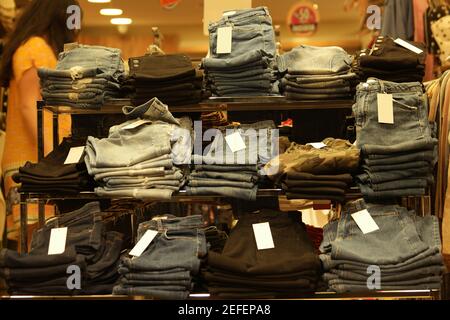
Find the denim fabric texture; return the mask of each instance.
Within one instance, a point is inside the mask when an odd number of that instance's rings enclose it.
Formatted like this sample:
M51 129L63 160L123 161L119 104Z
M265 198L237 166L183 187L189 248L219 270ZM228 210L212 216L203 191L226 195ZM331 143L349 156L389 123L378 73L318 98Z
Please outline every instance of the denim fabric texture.
M155 238L143 254L138 257L131 258L126 254L122 257L119 272L122 276L120 282L114 289L114 295L138 295L147 296L162 300L178 300L187 299L193 287L193 277L199 273L201 261L207 254L207 245L201 216L192 216L180 218L169 215L157 217L150 221L139 224L137 241L149 230L159 232Z
M353 110L356 118L357 145L362 151L363 164L362 168L364 172L357 177L362 193L367 200L378 201L406 196L415 196L424 195L428 186L433 182L432 176L437 160L437 146L438 142L428 118L428 100L421 83L416 82L400 83L389 82L372 78L358 86L356 100ZM380 123L378 117L378 94L391 94L393 99L394 124L388 124ZM386 186L389 182L390 186Z
M332 221L324 229L324 239L320 248L322 253L320 257L325 270L324 279L328 284L330 290L340 293L348 292L371 291L367 284L372 273L367 270L371 266L376 266L381 272L380 290L400 290L439 289L442 277L445 270L441 253L441 243L439 221L435 216L418 217L415 212L397 205L370 204L361 199L345 206L339 220ZM363 234L351 215L363 210L367 210L380 229L368 234Z
M59 105L85 109L100 109L108 100L123 96L121 89L121 83L126 76L124 63L121 57L121 50L117 49L98 46L91 46L79 45L77 47L59 54L56 70L41 68L37 69L41 81L42 95L47 104L59 106Z
M274 70L276 51L275 34L272 23L272 19L266 6L250 9L236 11L229 15L224 15L221 20L209 24L209 55L201 61L205 72L205 86L216 96L258 96L279 95L278 85L274 85L278 80ZM225 27L232 27L231 44L231 53L218 53L218 45L219 29Z

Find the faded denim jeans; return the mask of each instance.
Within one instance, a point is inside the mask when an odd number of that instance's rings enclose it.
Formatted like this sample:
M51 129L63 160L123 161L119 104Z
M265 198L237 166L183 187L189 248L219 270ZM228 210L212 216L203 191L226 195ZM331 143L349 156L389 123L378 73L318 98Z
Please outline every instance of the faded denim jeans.
M352 57L343 49L339 47L318 47L302 45L293 49L289 52L282 55L277 58L278 68L280 72L286 72L290 74L323 75L331 75L348 71L350 68L352 61Z

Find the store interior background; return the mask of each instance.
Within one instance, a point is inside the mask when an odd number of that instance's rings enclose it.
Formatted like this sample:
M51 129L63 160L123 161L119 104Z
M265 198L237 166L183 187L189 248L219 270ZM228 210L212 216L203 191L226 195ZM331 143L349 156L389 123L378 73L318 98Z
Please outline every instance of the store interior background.
M86 0L80 0L84 15L82 28L79 41L84 44L93 44L121 48L125 59L134 56L140 56L153 41L151 27L159 27L164 37L163 50L167 53L183 53L195 58L200 58L206 56L208 49L208 38L203 32L204 0L182 0L174 9L166 9L162 7L159 0L113 0L109 3L91 3ZM252 0L252 7L264 6L268 7L275 25L281 25L281 42L284 50L288 50L301 44L320 46L327 46L334 45L342 47L351 53L365 46L371 36L366 37L360 32L361 16L358 8L346 9L345 4L349 1L341 0L317 0L313 2L319 6L320 21L317 32L313 36L307 37L299 36L291 32L287 24L289 12L294 5L303 2L300 0ZM103 16L98 12L103 8L119 8L124 11L122 17L134 19L125 34L120 34L117 27L110 24L111 17Z

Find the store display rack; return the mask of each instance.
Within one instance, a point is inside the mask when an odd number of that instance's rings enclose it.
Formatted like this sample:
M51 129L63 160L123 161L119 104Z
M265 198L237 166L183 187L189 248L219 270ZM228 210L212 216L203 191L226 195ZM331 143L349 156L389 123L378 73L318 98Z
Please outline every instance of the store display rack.
M282 96L265 96L261 97L238 97L226 98L222 97L212 98L203 101L196 105L178 106L170 106L170 112L175 113L229 111L241 112L246 111L270 111L309 110L344 109L351 109L354 103L351 99L344 100L310 101L291 101ZM38 160L44 158L44 144L43 117L44 111L48 111L52 113L53 117L53 147L56 148L59 143L59 136L58 115L63 114L82 115L122 114L122 108L123 106L132 104L130 99L111 99L99 110L82 109L65 106L53 106L49 105L44 101L37 101L38 137ZM21 222L20 231L20 244L21 252L27 252L27 221L28 214L27 206L29 202L37 202L38 206L39 220L40 227L45 224L45 201L68 200L102 200L93 193L83 193L76 195L62 195L32 194L22 193L20 196L20 218ZM219 199L224 197L210 195L212 196L193 197L186 194L186 192L181 191L173 196L171 201L183 201L210 200ZM259 190L258 197L274 197L282 195L282 190ZM357 191L350 196L351 197L357 196Z
M227 111L239 112L248 111L278 111L303 110L352 109L354 100L316 101L288 101L283 96L275 97L233 98L212 98L194 105L170 107L171 113L177 113ZM122 114L122 106L131 105L130 99L116 99L109 102L99 110L90 110L61 106L57 107L47 105L45 101L38 101L37 105L38 127L38 159L44 158L43 117L44 110L53 113L53 144L55 148L59 145L58 122L58 114L82 114L87 115ZM45 204L50 201L79 200L131 200L129 199L115 199L98 197L94 192L83 192L75 195L61 194L20 193L20 208L21 230L20 235L21 253L28 252L28 234L27 230L28 212L27 207L29 203L38 203L39 225L43 226L45 222ZM424 290L420 291L394 291L342 294L331 293L327 292L304 296L299 296L289 300L412 300L437 300L441 299L439 290ZM100 296L61 297L29 296L0 296L0 300L103 300L155 300L150 297ZM215 195L201 196L190 196L184 191L178 191L170 200L158 202L184 202L207 201L216 202L224 199L224 197ZM267 189L258 191L257 197L282 197L285 193L280 189ZM358 188L353 188L346 196L347 200L357 199L362 196ZM190 300L205 300L216 299L208 294L191 294ZM130 199L139 202L141 201L136 199Z

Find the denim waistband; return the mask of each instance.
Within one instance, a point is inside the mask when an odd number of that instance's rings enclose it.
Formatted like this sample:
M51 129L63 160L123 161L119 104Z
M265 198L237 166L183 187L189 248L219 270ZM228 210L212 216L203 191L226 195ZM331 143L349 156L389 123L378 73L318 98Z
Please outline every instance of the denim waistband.
M223 16L218 22L214 22L209 24L209 30L211 31L227 23L233 23L246 22L250 20L254 17L261 16L271 16L267 7L261 7L263 6L255 8L242 10L239 10L232 14Z
M418 82L399 83L381 80L374 78L368 78L367 82L359 84L357 88L358 92L362 92L393 93L404 93L408 92L409 93L413 92L422 93L424 92L424 88L422 84Z
M198 229L203 227L203 220L202 216L198 215L185 217L177 217L170 215L155 217L154 219L140 224L139 229L140 231L149 230L153 230L157 231L162 232L174 230ZM143 234L143 231L138 233Z

